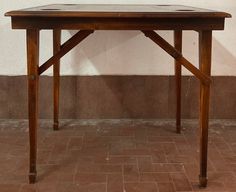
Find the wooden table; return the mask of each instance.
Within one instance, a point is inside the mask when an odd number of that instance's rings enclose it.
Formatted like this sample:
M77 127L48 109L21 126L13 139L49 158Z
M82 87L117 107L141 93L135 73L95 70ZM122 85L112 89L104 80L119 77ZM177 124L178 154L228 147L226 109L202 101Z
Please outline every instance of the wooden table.
M53 66L54 86L54 129L58 130L59 94L60 59L78 44L96 30L139 30L146 36L159 46L175 59L176 95L177 99L176 122L177 133L181 133L181 67L182 65L200 80L200 173L199 177L200 181L200 186L205 187L207 184L207 156L208 134L209 106L209 101L211 78L211 67L212 33L213 30L223 30L224 26L225 18L232 16L228 13L190 7L175 5L89 5L67 4L56 4L20 10L8 12L5 16L11 16L13 29L26 29L27 43L28 89L29 134L30 146L30 166L29 181L33 184L36 180L36 165L37 143L38 109L38 92L39 76L50 67ZM182 30L196 30L199 34L199 69L197 68L182 55ZM43 64L39 66L39 42L40 30L53 30L53 56ZM153 30L174 30L174 47L170 44ZM61 30L68 29L80 30L76 34L63 44L61 46Z

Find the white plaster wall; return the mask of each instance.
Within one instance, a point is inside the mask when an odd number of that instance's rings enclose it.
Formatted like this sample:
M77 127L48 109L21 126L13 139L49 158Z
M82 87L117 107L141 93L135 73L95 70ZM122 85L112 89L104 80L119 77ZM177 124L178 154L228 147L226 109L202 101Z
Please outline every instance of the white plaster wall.
M72 51L62 59L61 73L64 75L99 75L103 74L128 75L170 75L174 73L174 69L173 60L163 51L138 31L130 31L126 32L118 31L96 31ZM39 0L0 0L0 75L26 75L26 59L25 30L11 30L10 17L4 17L4 13L11 10L46 4L57 3L109 3L149 4L180 4L220 10L228 12L232 14L233 18L226 20L226 24L225 31L218 31L213 33L213 56L212 75L236 75L236 18L233 17L236 15L236 4L235 0L170 0L132 0L128 1L124 0L66 0L49 0L45 1ZM198 67L198 36L196 32L184 31L184 55ZM52 55L52 33L49 31L41 31L40 52L40 63L45 61ZM170 42L173 43L173 33L168 31L158 32ZM71 37L76 31L69 31L67 30L63 32L63 41ZM51 75L53 71L49 70L46 74ZM185 69L183 74L189 74Z

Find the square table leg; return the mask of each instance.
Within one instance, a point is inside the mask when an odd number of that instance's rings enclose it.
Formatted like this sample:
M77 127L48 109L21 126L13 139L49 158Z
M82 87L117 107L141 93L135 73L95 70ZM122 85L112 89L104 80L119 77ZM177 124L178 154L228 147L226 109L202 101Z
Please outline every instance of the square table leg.
M177 133L181 133L181 82L182 68L181 64L177 63L179 62L175 60L175 72L176 90L176 131ZM174 43L175 49L182 53L182 32L181 30L177 30L175 31L174 32Z
M205 84L201 81L200 90L200 173L199 178L201 187L206 187L207 183L207 160L208 140L208 134L209 118L209 114L210 92L210 84ZM212 31L200 31L199 34L199 53L200 71L206 75L209 76L211 75L211 62L212 40Z
M35 29L28 29L27 32L27 57L28 79L28 110L29 126L29 130L30 152L30 163L29 178L29 182L33 184L36 180L36 168L37 146L37 137L38 115L38 85L39 77L38 73L39 55L39 30Z
M53 119L54 117L54 122L53 126L54 130L58 130L59 128L59 120L58 122L59 116L59 100L60 82L60 60L58 60L53 66L53 99L54 103L53 106L54 110L53 115L54 113ZM54 55L60 50L61 42L61 30L53 30L53 51Z

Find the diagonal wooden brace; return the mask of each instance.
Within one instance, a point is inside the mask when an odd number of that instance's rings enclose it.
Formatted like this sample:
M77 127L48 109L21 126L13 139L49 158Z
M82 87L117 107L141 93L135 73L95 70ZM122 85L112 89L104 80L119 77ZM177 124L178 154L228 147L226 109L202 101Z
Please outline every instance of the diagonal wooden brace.
M185 58L182 55L179 51L178 51L170 44L164 39L155 32L150 30L142 30L143 33L158 45L170 55L177 61L187 69L199 79L202 83L206 84L210 84L211 82L211 81L210 77L209 77L204 74L190 62Z
M95 31L92 30L81 30L78 32L61 46L60 50L49 59L42 65L40 66L38 71L39 75L43 73L45 71L55 63L66 54L71 50L77 45L81 42L88 36Z

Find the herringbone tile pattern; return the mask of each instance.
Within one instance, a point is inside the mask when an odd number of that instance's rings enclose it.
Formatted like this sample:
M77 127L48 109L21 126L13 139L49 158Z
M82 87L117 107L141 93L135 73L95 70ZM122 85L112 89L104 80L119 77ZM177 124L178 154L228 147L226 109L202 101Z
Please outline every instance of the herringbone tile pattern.
M38 130L38 176L37 183L33 185L28 185L28 128L27 121L18 121L0 120L0 192L104 192L163 192L186 191L229 192L236 192L236 123L229 121L215 121L211 123L209 134L209 164L208 171L209 183L207 189L200 189L198 186L198 158L199 154L198 145L198 127L196 121L185 121L183 124L184 129L182 134L176 134L175 131L174 121L166 121L162 120L158 121L151 120L147 121L139 120L91 120L84 121L74 120L61 120L60 131L53 131L51 122L44 120L40 121L40 126Z

